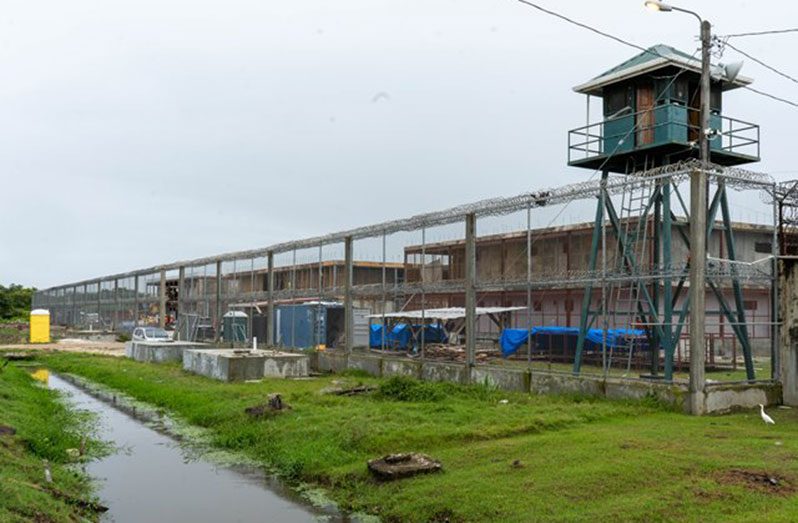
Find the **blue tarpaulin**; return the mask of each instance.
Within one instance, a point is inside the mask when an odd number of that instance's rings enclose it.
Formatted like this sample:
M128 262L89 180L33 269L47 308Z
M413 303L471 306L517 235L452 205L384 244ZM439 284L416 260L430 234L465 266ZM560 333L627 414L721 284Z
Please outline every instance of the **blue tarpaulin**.
M548 347L552 337L556 337L563 347L574 347L580 330L574 327L553 327L533 327L531 331L532 335L538 342L538 346L544 345ZM525 329L504 329L501 334L500 341L501 350L504 357L514 354L520 347L527 343L529 331ZM606 334L606 343L609 348L625 348L628 343L628 338L635 338L645 336L645 331L638 329L607 329ZM604 333L603 329L589 329L586 336L586 348L590 350L601 347L603 343Z
M404 324L397 324L389 331L385 337L385 344L386 348L401 349L405 349L410 345L411 337L410 329ZM383 326L372 324L370 327L370 348L382 348Z
M415 341L412 338L411 330L407 324L399 323L392 328L385 337L385 346L389 349L404 349L420 343L421 336L420 329L421 325L413 325L417 332ZM425 343L444 343L448 342L448 337L444 329L436 325L427 325L424 329L424 339ZM383 326L378 324L372 324L370 327L370 348L382 348Z

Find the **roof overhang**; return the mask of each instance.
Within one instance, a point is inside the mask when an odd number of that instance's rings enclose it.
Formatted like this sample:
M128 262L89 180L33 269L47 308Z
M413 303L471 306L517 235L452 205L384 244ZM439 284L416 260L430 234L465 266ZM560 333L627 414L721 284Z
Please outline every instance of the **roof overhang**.
M578 85L573 88L574 92L602 97L604 87L631 78L671 66L679 67L701 74L701 60L690 60L675 58L658 57L635 66L595 78L583 84ZM722 80L722 90L725 91L746 86L752 83L753 79L739 74L732 83L726 80L723 69L717 65L712 65L711 70L712 80Z

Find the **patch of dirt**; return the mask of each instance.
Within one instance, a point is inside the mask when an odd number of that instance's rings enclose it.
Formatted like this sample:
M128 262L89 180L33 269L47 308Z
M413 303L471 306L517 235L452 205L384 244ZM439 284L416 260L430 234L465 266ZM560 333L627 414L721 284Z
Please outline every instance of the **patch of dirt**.
M88 340L73 338L66 338L53 343L41 344L28 344L2 345L2 349L12 349L22 351L28 351L32 354L38 351L48 352L55 351L71 352L95 354L118 356L124 356L124 343L113 341L102 341Z
M33 521L36 523L55 523L55 520L44 514L39 512L36 512L33 516Z
M734 501L736 497L728 493L715 491L709 491L701 488L697 488L692 491L696 497L698 502L709 503L715 501Z
M0 436L7 435L12 435L12 436L16 434L16 429L10 426L0 424Z
M451 509L443 509L436 512L430 517L429 521L433 523L451 523L455 521L460 521Z
M794 493L796 488L793 480L777 473L758 470L733 469L717 473L715 480L722 484L741 486L758 492L776 495L785 495Z

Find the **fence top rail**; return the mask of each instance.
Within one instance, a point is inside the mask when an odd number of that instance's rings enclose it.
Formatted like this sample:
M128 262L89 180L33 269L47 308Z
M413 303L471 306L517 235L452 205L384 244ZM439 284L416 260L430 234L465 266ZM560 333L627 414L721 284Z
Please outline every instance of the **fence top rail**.
M184 267L205 265L228 261L259 257L343 242L348 238L355 240L402 232L407 232L427 227L447 225L461 221L470 213L479 217L504 215L526 209L566 204L576 200L590 199L599 195L602 184L600 179L590 179L585 181L544 190L523 193L515 196L486 199L442 210L304 239L279 243L270 246L169 263L136 270L89 279L43 289L39 293L77 286L179 269ZM611 176L606 183L607 194L619 194L624 191L666 179L675 184L686 180L691 172L704 167L699 160L687 160L672 164L624 175ZM728 187L743 189L759 189L770 188L774 183L770 175L712 164L708 164L705 170L711 177L722 178Z

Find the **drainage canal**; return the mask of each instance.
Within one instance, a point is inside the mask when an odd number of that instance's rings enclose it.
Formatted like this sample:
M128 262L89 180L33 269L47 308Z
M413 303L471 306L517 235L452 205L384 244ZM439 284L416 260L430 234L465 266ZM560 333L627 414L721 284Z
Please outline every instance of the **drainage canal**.
M294 522L345 520L341 516L315 510L295 497L276 481L255 470L243 470L217 465L192 455L172 438L153 429L109 404L103 402L52 373L49 377L49 387L64 392L69 403L76 408L96 413L100 419L99 437L114 444L119 450L108 457L90 462L86 471L98 481L98 494L102 503L110 509L103 520L118 523L152 521L166 522L189 521L193 523L214 522L244 522L267 521Z

